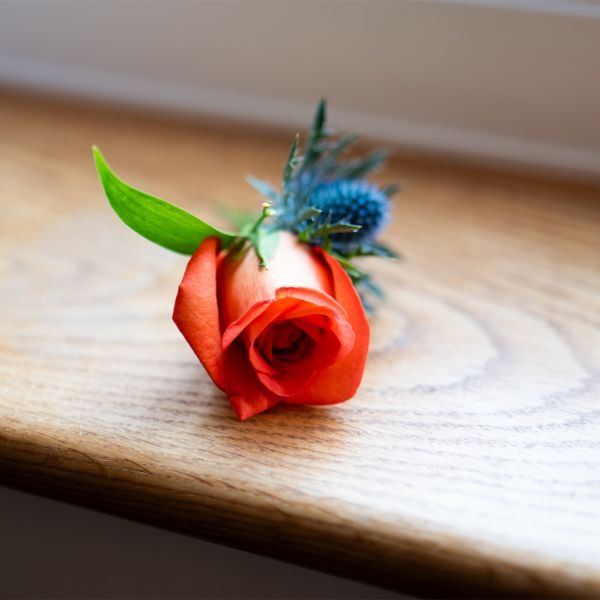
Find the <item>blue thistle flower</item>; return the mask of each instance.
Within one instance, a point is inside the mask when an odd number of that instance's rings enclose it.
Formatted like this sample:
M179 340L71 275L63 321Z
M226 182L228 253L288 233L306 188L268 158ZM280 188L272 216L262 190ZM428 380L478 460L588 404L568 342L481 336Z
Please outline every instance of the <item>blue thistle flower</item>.
M342 251L348 251L374 239L389 220L390 204L388 196L376 186L365 180L355 180L343 179L321 184L314 190L309 199L309 204L322 211L314 223L318 226L327 223L334 223L343 222L355 225L360 225L362 228L352 233L338 233L330 235L330 241L333 248Z

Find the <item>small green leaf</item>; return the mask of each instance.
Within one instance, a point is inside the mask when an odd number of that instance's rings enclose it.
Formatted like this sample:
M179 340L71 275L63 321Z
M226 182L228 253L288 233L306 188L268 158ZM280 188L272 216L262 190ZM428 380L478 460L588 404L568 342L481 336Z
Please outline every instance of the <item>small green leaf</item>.
M251 240L259 260L259 266L263 267L267 266L267 262L273 255L277 247L279 239L279 230L269 230L263 227L257 229L255 236Z
M329 224L327 223L318 229L315 233L319 235L326 233L330 235L341 233L352 233L360 230L362 226L344 222L335 222L337 223Z
M354 254L356 256L374 256L390 258L400 258L399 254L390 248L382 244L374 242L367 242L362 245Z
M220 239L223 247L229 246L236 238L237 234L224 232L213 227L182 209L163 200L129 186L118 178L110 169L99 149L94 146L93 152L98 174L108 200L117 214L125 224L147 239L173 251L189 255L193 254L202 242L209 237L216 237Z
M367 276L365 272L356 267L350 260L343 256L335 252L331 252L332 256L334 256L342 266L355 283L360 280Z
M310 223L307 228L302 230L297 233L298 237L298 239L302 242L310 243L311 240L314 233L314 224Z
M302 210L295 219L295 223L301 223L307 220L311 219L320 215L322 211L315 207L311 206Z

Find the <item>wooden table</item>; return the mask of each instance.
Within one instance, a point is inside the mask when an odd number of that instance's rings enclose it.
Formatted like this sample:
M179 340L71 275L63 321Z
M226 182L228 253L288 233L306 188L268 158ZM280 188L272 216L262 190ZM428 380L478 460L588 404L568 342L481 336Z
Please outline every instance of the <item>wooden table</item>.
M362 387L353 401L332 408L279 408L243 423L238 421L171 322L172 302L187 259L152 245L125 228L107 206L93 168L90 145L98 144L117 171L130 182L210 218L221 204L258 208L260 199L242 179L248 172L277 182L290 135L136 114L132 112L29 98L4 91L0 108L0 474L4 482L314 567L417 593L600 597L600 192L589 186L548 182L415 160L397 160L381 175L384 182L401 178L406 190L398 199L387 241L406 256L402 263L371 262L389 297L372 322L373 344Z

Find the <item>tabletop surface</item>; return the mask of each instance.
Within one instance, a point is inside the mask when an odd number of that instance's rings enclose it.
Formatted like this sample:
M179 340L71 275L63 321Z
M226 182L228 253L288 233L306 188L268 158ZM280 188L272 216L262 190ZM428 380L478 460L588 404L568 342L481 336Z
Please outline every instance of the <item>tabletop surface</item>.
M171 320L172 305L187 259L148 243L121 224L105 201L92 164L91 144L98 144L115 170L127 181L207 218L220 219L218 206L258 207L261 199L243 180L250 173L277 183L290 135L33 98L2 92L0 102L0 478L4 482L266 554L408 591L428 593L600 596L600 191L578 184L554 183L415 160L395 160L380 176L381 181L401 180L406 190L395 200L394 221L384 239L405 256L400 263L374 259L369 265L388 295L372 321L372 346L362 386L353 401L331 407L279 407L243 423L237 420L224 396L214 387Z

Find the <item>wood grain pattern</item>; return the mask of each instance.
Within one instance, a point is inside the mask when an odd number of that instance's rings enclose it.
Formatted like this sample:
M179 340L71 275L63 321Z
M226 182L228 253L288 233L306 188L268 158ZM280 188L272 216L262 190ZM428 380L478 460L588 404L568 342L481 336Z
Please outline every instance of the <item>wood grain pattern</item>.
M96 142L125 179L207 217L222 203L255 207L261 201L242 179L249 172L277 182L289 136L28 98L4 92L0 106L0 471L3 481L249 549L401 589L431 594L482 594L596 597L600 595L600 212L599 190L564 184L553 184L411 160L394 162L381 177L386 181L401 178L407 190L397 201L387 241L406 255L403 263L370 262L389 297L372 323L373 344L362 388L354 400L332 408L279 408L241 424L199 365L171 321L172 302L187 259L147 243L121 225L104 200L93 169L90 148Z

